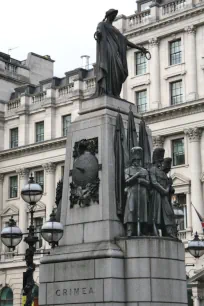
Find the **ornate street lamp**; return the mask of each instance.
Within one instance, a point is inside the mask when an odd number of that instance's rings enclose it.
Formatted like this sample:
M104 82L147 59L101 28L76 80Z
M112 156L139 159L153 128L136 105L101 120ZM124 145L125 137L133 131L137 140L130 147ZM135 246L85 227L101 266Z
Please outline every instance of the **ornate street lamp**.
M196 258L200 258L204 253L204 240L200 240L198 235L197 232L196 233L193 240L189 241L188 242L188 246L187 251L189 251L189 252L192 256Z
M29 211L31 215L31 221L30 225L28 229L28 233L22 233L20 229L16 225L15 221L11 218L7 227L4 228L1 233L1 240L7 247L15 249L16 246L20 243L22 239L22 235L28 235L23 239L29 246L26 250L25 258L27 269L24 273L23 280L23 291L26 298L26 302L25 306L31 306L33 302L33 298L32 291L35 284L33 278L33 273L35 270L35 264L33 263L33 259L36 249L35 244L39 241L38 237L35 232L34 223L34 212L37 202L39 202L41 198L43 193L42 189L40 185L34 182L32 174L27 185L23 188L21 192L21 196L24 201L28 203ZM51 244L52 248L58 245L58 241L62 238L63 234L63 227L60 222L56 222L54 213L52 213L50 221L46 222L41 233L44 239Z
M56 221L56 217L54 211L54 209L52 213L50 216L50 220L43 225L41 229L41 233L42 237L52 246L53 249L56 245L58 245L59 240L62 238L63 234L63 228L62 224Z
M14 221L13 216L9 219L8 226L7 226L2 230L1 235L1 239L4 245L5 245L9 248L13 249L14 250L17 245L21 242L22 238L22 233L19 227L16 226L16 222Z
M21 192L21 196L25 202L32 206L35 206L37 202L39 202L41 198L43 193L42 189L40 185L34 182L34 179L31 173L31 176L29 180L27 185L23 188Z

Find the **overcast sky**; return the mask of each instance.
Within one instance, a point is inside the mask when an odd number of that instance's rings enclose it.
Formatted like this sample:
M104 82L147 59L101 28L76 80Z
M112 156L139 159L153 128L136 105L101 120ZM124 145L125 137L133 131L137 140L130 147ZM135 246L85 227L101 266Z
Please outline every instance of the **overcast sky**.
M9 52L13 58L21 60L26 58L28 52L34 52L43 55L50 55L55 61L55 76L63 76L65 72L81 66L81 61L80 56L86 54L91 56L90 63L95 62L95 42L93 35L96 29L97 23L103 19L106 11L111 8L119 9L119 14L132 15L136 9L136 5L135 0L43 0L6 0L1 2L1 11L0 26L1 30L0 41L0 51L7 53L9 48L19 47Z

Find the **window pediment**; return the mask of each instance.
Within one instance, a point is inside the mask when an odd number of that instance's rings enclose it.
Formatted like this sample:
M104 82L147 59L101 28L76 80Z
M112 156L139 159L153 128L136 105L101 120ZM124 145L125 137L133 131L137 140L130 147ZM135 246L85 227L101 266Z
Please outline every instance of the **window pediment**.
M17 215L19 214L19 210L16 206L12 205L9 205L5 208L4 209L1 214L2 217L7 216Z
M172 175L173 185L174 186L176 187L177 186L189 185L191 184L191 180L183 175L181 174L175 173Z

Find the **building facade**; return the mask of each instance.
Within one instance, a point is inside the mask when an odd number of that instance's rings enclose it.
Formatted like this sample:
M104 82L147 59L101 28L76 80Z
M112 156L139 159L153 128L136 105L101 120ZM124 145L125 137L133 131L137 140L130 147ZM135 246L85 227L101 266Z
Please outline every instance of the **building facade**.
M204 47L203 43L204 33L204 2L195 0L162 1L158 2L138 0L137 5L137 10L133 16L119 16L115 25L122 31L127 38L136 44L141 44L151 51L152 59L148 62L141 53L133 49L128 50L128 60L129 76L123 88L123 98L137 105L138 112L142 114L146 122L152 131L153 141L153 147L164 147L166 157L172 157L172 167L171 174L178 202L183 205L184 215L184 221L180 226L179 237L187 248L187 241L192 239L196 231L203 238L202 226L195 209L204 217L204 130L204 65ZM189 283L189 295L192 295L193 300L189 299L189 304L203 305L204 293L202 280L195 277L203 266L203 257L196 261L186 250L186 264L187 278L193 279Z
M43 223L50 218L49 217L55 204L55 191L57 183L63 175L64 168L66 135L71 122L77 117L80 107L80 101L93 94L95 85L94 70L77 69L66 73L64 78L53 78L53 62L48 56L44 57L30 53L26 62L25 67L21 75L22 63L18 62L19 66L12 71L12 80L6 69L8 60L13 65L14 60L2 55L2 62L6 57L4 69L0 78L0 85L2 79L4 83L0 87L0 186L0 225L3 229L12 215L24 234L30 224L28 207L20 196L20 191L27 182L32 172L36 182L43 187L43 195L41 200L38 204L34 216L34 223L38 233ZM15 256L0 242L0 305L13 305L18 306L22 304L22 292L23 272L26 268L24 257L26 244L22 241L14 252ZM37 305L39 274L39 261L42 251L49 246L39 237L35 262L37 266L34 277L36 283L35 292L36 296L35 305ZM27 74L27 79L23 78L25 69ZM39 71L34 71L37 66L41 67ZM29 66L32 62L36 63Z
M180 226L179 236L187 247L187 240L192 239L196 230L202 237L202 227L194 208L204 217L204 135L203 131L204 123L203 111L204 107L204 2L195 0L183 0L154 2L142 0L137 2L137 11L131 16L120 15L115 22L115 26L126 35L128 39L137 44L141 44L150 50L153 59L147 61L143 55L135 49L128 50L128 60L129 76L123 88L121 97L137 105L138 113L141 113L152 131L154 147L163 146L166 152L166 157L172 157L173 161L171 173L178 201L183 207L185 217L183 222ZM94 93L95 87L94 69L84 69L80 68L66 73L64 78L53 77L53 62L48 55L44 57L31 53L25 61L19 62L0 52L0 198L1 228L3 228L12 214L24 233L29 225L29 216L27 207L20 197L20 190L27 182L30 174L33 173L36 181L43 187L43 196L37 207L35 214L35 224L38 229L47 220L55 204L55 192L56 184L63 175L64 167L66 134L72 121L79 116L81 104L85 98L89 97ZM14 256L1 244L0 279L0 287L1 291L0 300L3 305L21 305L22 276L25 269L25 263L23 257L26 245L23 241L17 248ZM202 271L203 259L196 260L186 252L186 265L187 277L192 280L189 289L190 301L196 306L202 305L204 296L202 278ZM36 284L36 298L39 280L38 269L40 252L48 246L40 239L37 248L39 252L34 259L37 266L34 277ZM36 71L36 67L40 67L40 71Z

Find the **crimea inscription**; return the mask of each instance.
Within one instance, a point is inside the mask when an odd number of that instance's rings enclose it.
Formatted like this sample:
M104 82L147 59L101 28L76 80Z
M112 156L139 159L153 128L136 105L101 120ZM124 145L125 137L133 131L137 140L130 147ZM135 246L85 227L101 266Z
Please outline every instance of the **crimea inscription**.
M81 303L98 302L102 302L103 300L103 280L99 279L101 280L90 280L76 281L62 282L58 282L47 284L47 303L50 304L52 303L58 305L58 304L73 303Z

